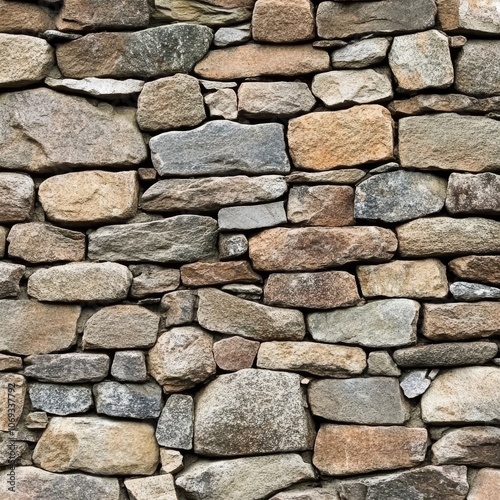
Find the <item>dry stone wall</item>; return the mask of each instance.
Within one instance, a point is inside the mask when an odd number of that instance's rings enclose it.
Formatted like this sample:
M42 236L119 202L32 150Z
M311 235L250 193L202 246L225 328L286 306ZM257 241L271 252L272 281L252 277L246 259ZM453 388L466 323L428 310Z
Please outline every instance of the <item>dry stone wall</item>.
M500 135L500 0L324 0L0 0L0 498L30 500L492 500L500 499Z

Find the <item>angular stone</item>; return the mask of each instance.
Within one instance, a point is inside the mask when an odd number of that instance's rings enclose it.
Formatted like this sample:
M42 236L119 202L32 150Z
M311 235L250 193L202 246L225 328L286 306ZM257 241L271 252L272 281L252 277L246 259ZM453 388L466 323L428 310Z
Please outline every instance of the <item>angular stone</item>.
M38 263L68 261L81 261L85 259L86 241L83 233L66 229L62 229L49 224L37 222L22 224L17 224L11 228L7 240L10 244L9 245L8 253L10 257L18 258L31 263Z
M144 353L141 351L120 351L115 353L111 369L111 373L112 377L120 381L135 382L143 382L147 380L147 373L145 357Z
M500 288L479 284L464 282L455 282L450 285L450 291L454 298L459 301L476 301L484 299L500 299Z
M340 170L320 172L295 172L285 177L286 181L291 184L355 184L366 175L363 170L355 169L346 169L344 170Z
M211 461L201 460L193 464L176 477L176 484L181 490L193 498L202 498L206 500L215 500L219 499L230 500L259 500L296 483L314 479L315 475L312 466L304 461L299 454L280 454L257 457L247 457L230 460Z
M197 300L197 298L194 291L188 290L180 290L180 291L169 293L164 296L161 301L162 317L166 327L189 324L195 320L195 307Z
M328 309L355 305L361 301L358 292L355 276L343 271L331 271L329 272L307 273L293 273L271 274L267 280L264 289L264 300L265 304L287 307L297 307L313 309Z
M300 486L296 489L283 491L272 497L271 496L271 500L340 500L336 492L330 492L323 489L314 487L312 488L307 488L307 486Z
M35 194L35 188L33 180L29 176L21 174L6 172L0 172L0 223L10 223L21 222L27 219L31 216L33 210Z
M171 448L191 450L193 440L194 404L193 399L190 395L172 394L168 399L161 413L156 430L156 438L159 445Z
M161 472L174 474L180 471L184 468L183 461L183 455L178 451L164 448L160 448Z
M126 99L140 93L144 86L144 81L132 79L122 80L98 78L90 77L81 79L51 78L45 78L45 84L51 88L58 90L66 90L76 94L86 95L103 99L115 100L116 99Z
M353 41L347 45L334 50L331 55L332 67L335 69L357 69L378 64L384 60L390 45L390 39L382 37L377 37Z
M282 77L290 77L329 70L329 56L327 51L315 49L310 45L264 45L252 43L234 47L210 51L204 59L195 66L194 71L203 78L218 80L227 80L278 75Z
M240 25L228 27L219 28L214 35L214 45L217 47L223 47L242 44L249 41L251 38L251 27L250 23L245 23Z
M15 264L4 262L0 262L0 299L11 297L17 297L20 292L20 281L24 274L26 268L22 265Z
M300 375L294 374L252 369L245 369L234 373L221 375L210 383L197 394L195 402L195 422L194 449L197 454L215 456L228 456L309 450L314 446L314 428L312 420L307 410L306 400L300 385Z
M445 265L438 259L425 259L412 261L394 261L384 264L358 266L357 275L361 288L364 297L398 297L419 299L424 298L445 298L448 293L448 284Z
M52 47L44 40L35 37L20 35L0 34L0 52L2 56L0 63L0 88L5 87L21 87L36 83L44 79L52 69L54 64L54 56Z
M449 268L455 275L463 279L479 281L495 285L500 285L500 256L477 256L474 255L470 256L457 258L449 262Z
M452 113L444 113L431 115L404 118L399 121L399 151L402 166L423 169L438 169L475 172L479 172L499 169L500 144L497 140L500 129L500 122L486 117L478 116L465 116Z
M0 324L0 350L15 354L27 355L48 353L56 351L66 350L76 342L77 323L81 310L80 306L42 304L35 301L21 300L14 301L10 300L0 300L0 316L2 320Z
M4 256L6 247L6 240L9 230L8 228L0 226L0 258Z
M256 177L240 176L179 179L169 179L161 180L149 188L141 197L141 208L146 211L153 212L176 212L182 210L211 211L227 206L271 201L283 195L287 190L286 180L280 176L269 175Z
M223 285L221 288L222 291L225 291L244 299L256 301L260 301L263 292L262 287L256 285L246 284L231 284Z
M168 26L160 26L140 31L124 33L98 33L85 36L77 40L58 46L56 51L58 64L63 76L71 78L100 77L149 79L181 73L189 73L193 67L207 52L213 37L212 30L205 26L190 24L176 24Z
M221 262L205 263L201 262L185 265L181 267L181 273L182 283L186 286L198 287L230 283L234 282L243 283L258 283L263 279L251 269L250 264L246 261L233 261L231 262Z
M252 125L241 124L218 119L193 130L168 132L155 136L150 142L153 164L160 175L174 175L188 177L196 175L267 174L279 174L288 173L290 168L285 146L283 125L275 123Z
M500 367L489 366L485 367L473 366L475 367L457 368L441 373L432 383L429 389L424 395L421 402L422 408L422 417L425 423L434 423L439 425L472 423L497 424L500 418L500 405L497 397L500 380Z
M380 105L363 105L340 111L328 112L315 112L289 121L288 136L291 156L297 168L317 171L321 171L341 167L351 166L393 159L393 123L389 112Z
M468 500L488 500L493 499L499 490L500 486L500 470L487 468L479 470L472 483L469 491Z
M97 263L72 263L45 269L40 269L31 275L28 282L28 294L38 300L52 302L91 302L106 303L120 301L126 298L132 282L132 274L125 266L111 262Z
M215 342L213 346L214 358L218 367L223 370L228 371L236 371L247 368L252 368L255 359L261 343L236 336L235 336Z
M338 342L356 344L367 347L378 348L384 348L410 345L416 343L417 327L420 306L416 301L405 299L388 299L370 302L360 306L324 312L311 313L307 317L308 329L315 341L334 343Z
M53 17L48 9L38 4L33 4L22 1L10 1L0 0L0 33L23 33L35 35L55 27Z
M22 358L16 356L12 356L0 354L0 371L9 371L21 369L23 368L23 362Z
M487 0L480 2L472 0L437 0L438 12L438 18L442 28L447 31L465 33L500 34L500 13L497 8L495 0Z
M80 417L55 417L51 419L49 424L36 446L33 456L33 462L39 467L52 472L64 472L72 470L79 470L98 475L152 475L156 469L159 461L159 449L154 437L154 429L150 424L143 422L131 422L115 420L92 416Z
M398 380L394 378L380 377L371 377L369 378L355 378L343 380L314 380L308 387L308 397L312 413L317 416L330 420L349 423L373 425L389 424L403 424L409 417L409 411L399 387Z
M163 474L156 476L148 477L144 478L128 479L124 481L125 486L129 495L132 500L177 500L177 496L175 488L174 479L171 474Z
M371 351L368 356L368 368L367 373L372 376L376 376L399 377L401 374L401 372L393 360L388 352L384 351Z
M287 219L284 207L284 201L260 205L253 205L222 208L218 214L218 224L221 230L249 230L270 227L286 223Z
M244 234L235 234L221 233L219 236L218 248L219 250L219 258L222 260L234 258L239 257L245 254L248 250L248 240Z
M26 390L26 379L22 375L10 373L0 375L0 431L14 431L20 419L23 412Z
M91 387L55 384L30 383L29 388L29 394L32 405L34 409L41 410L51 414L63 416L78 413L84 413L93 407L92 391Z
M45 429L48 424L48 417L46 412L31 412L26 416L25 423L27 429Z
M353 227L333 228L311 227L309 228L275 228L264 231L250 238L249 243L250 258L255 269L269 271L297 271L320 270L360 261L372 261L379 262L391 259L397 247L397 241L393 231L376 227Z
M202 85L203 89L208 90L215 90L229 88L233 88L233 89L238 87L238 83L237 82L233 82L227 81L229 82L219 81L214 81L199 79L200 84Z
M200 328L195 326L173 328L160 335L155 345L148 353L148 371L157 381L167 393L178 392L191 388L215 374L216 368L212 350L213 342L213 337Z
M431 380L427 378L428 370L424 369L419 370L412 370L404 373L401 379L400 386L404 393L406 397L410 399L415 398L424 394L431 384Z
M137 210L139 185L136 172L119 172L91 171L89 172L76 172L51 177L41 183L38 193L40 202L48 218L58 224L80 226L121 222L134 216Z
M434 18L437 10L433 0L401 0L400 1L372 2L345 2L340 3L331 1L323 2L318 6L316 22L317 22L318 34L321 38L334 39L370 34L397 33L420 31L430 28L434 25Z
M210 117L222 117L228 120L236 120L238 114L237 107L237 96L235 91L231 89L220 89L213 93L206 95L204 100L209 109Z
M88 258L98 260L147 262L172 263L194 262L214 257L216 252L217 224L215 220L209 217L194 215L180 215L165 219L149 222L101 227L89 235Z
M199 303L198 308L198 321L201 326L209 330L230 335L237 335L255 340L265 341L276 340L302 340L305 335L305 325L302 313L296 310L270 307L235 297L230 294L222 292L216 289L207 288L198 290Z
M129 267L133 275L133 280L130 292L131 297L136 298L144 298L150 295L160 294L174 290L178 288L180 283L180 270L165 268L161 266L144 264L142 265L131 265Z

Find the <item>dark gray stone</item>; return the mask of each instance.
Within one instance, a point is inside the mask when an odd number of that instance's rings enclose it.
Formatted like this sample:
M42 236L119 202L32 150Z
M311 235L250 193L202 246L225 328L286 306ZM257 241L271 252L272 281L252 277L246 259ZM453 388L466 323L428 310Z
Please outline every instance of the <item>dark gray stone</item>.
M500 288L490 286L481 284L464 282L455 282L450 285L450 292L456 300L465 301L477 301L485 299L500 299Z
M188 450L192 449L193 441L194 404L191 396L180 394L174 394L169 397L161 413L156 430L156 438L159 445L163 447Z
M120 381L135 382L143 382L147 380L147 373L145 355L142 351L117 351L115 354L111 368L111 375L116 379Z
M34 409L41 410L51 414L60 415L60 416L87 412L93 405L92 392L90 387L80 386L74 386L55 384L47 384L33 383L29 385L29 394L32 405Z

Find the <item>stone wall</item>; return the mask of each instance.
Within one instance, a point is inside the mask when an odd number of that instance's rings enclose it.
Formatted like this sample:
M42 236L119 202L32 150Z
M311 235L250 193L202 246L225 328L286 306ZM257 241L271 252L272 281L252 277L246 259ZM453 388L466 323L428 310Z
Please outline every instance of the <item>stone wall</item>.
M237 0L107 0L0 0L0 403L0 498L30 500L496 500L500 499L500 175L500 79L500 0L383 0L379 1Z

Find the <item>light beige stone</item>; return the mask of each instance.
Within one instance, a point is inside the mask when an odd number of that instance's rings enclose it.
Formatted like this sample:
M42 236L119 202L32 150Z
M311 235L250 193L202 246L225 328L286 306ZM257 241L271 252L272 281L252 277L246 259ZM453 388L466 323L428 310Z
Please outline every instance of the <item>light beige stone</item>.
M11 356L3 354L0 354L0 371L8 371L22 369L23 365L23 361L21 357L15 356Z
M20 282L24 275L26 267L22 265L5 262L0 261L0 299L11 297L17 297L20 292Z
M181 267L181 275L182 283L187 286L197 287L214 285L231 283L235 282L240 283L258 283L263 280L259 275L254 272L247 261L233 261L229 262L220 262L208 263L200 262L191 264L187 264Z
M237 95L235 91L231 89L220 89L215 92L206 95L204 99L206 105L208 106L211 117L221 117L228 120L236 120L238 113Z
M170 474L164 474L145 478L127 479L124 483L131 500L177 500L177 496L174 483L174 477Z
M29 176L21 174L8 172L0 172L0 223L12 223L25 221L31 216L34 206L35 188L33 180Z
M179 451L165 448L160 448L160 453L161 471L168 474L174 474L180 471L184 468L183 461L183 455Z
M494 500L500 490L500 469L485 468L480 470L479 471L473 480L469 491L468 500Z
M496 0L437 0L438 14L438 18L442 28L446 31L465 33L484 34L500 34L500 13Z
M132 286L130 290L131 297L136 298L144 298L153 295L162 294L166 292L172 291L178 288L180 283L180 273L178 269L172 269L150 264L129 265L129 268L133 275Z
M0 33L23 33L35 35L39 34L51 29L55 28L53 17L48 9L38 4L29 3L22 1L0 0Z
M7 227L0 226L0 258L3 258L5 253L6 245L6 240L9 230Z
M17 374L8 373L0 376L0 431L6 432L15 430L23 412L25 398L27 385L24 376Z

